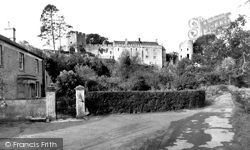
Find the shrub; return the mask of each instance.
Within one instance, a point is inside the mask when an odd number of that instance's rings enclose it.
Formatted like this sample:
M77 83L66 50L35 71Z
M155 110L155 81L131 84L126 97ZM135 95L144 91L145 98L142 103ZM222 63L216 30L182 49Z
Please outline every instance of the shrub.
M196 89L199 85L199 84L195 78L195 75L191 73L186 73L184 74L175 80L175 87L177 90L192 89Z
M86 95L86 106L90 112L95 115L103 114L116 113L127 113L158 112L188 108L194 108L204 106L205 98L205 91L201 90L187 90L185 91L179 91L157 92L134 91L128 92L99 92L101 91L93 92L88 92Z

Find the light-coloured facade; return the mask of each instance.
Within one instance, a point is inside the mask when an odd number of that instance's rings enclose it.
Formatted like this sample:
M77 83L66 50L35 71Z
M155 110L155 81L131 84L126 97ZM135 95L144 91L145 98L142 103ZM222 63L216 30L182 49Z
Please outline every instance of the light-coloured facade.
M127 51L133 56L138 55L141 61L141 63L151 65L155 65L159 67L163 67L164 63L165 61L166 63L166 53L164 47L160 45L156 42L145 42L140 40L140 39L137 41L127 41L127 39L124 40L126 41L114 41L113 44L113 51L114 59L117 60L118 60L121 55L123 51Z
M183 59L184 58L192 59L193 53L193 41L191 40L187 40L183 42L179 45L179 57L178 55L179 60Z
M129 41L126 39L123 41L115 41L114 40L112 44L104 44L96 45L86 44L86 38L81 36L85 36L86 35L80 32L76 32L71 34L71 36L73 36L68 39L67 47L71 47L73 45L82 45L84 49L87 52L89 52L100 58L107 59L113 59L117 61L118 61L123 51L127 51L132 55L137 55L140 59L142 64L155 65L161 68L164 64L166 61L166 52L163 46L158 44L157 42L158 41L154 42L141 41L140 38L136 41ZM76 47L75 46L76 52L80 52L80 50Z

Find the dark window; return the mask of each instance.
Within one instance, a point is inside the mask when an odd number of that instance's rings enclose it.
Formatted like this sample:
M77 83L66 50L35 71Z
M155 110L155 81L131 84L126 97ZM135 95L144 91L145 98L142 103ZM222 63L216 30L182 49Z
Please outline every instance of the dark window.
M182 55L180 57L182 60Z
M24 70L24 54L20 52L19 55L19 68L20 70Z
M189 54L187 54L187 58L189 59Z
M39 73L39 62L36 58L36 67L35 70L36 68L36 73Z
M153 56L154 59L156 59L156 56Z
M39 82L36 82L35 90L36 94L36 97L39 97Z
M0 45L0 68L3 64L3 56L2 45Z
M187 52L189 50L187 47Z

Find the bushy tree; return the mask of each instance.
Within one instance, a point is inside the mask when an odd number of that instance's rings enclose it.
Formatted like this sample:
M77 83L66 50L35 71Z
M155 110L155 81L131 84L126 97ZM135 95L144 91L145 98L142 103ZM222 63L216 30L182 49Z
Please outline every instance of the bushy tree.
M96 34L90 33L92 34L87 34L86 37L86 43L89 44L104 44L102 43L106 44L109 44L108 38L98 35L100 34Z

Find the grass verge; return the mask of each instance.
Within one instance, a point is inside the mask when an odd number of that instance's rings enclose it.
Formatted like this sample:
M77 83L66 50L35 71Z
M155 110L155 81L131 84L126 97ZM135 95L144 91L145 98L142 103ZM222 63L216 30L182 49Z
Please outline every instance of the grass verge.
M232 119L231 120L233 126L235 130L235 134L234 138L237 142L239 144L246 149L246 150L250 148L250 110L249 112L250 105L249 101L250 95L250 90L248 89L236 89L229 92L231 92L233 101L235 105L235 107Z

